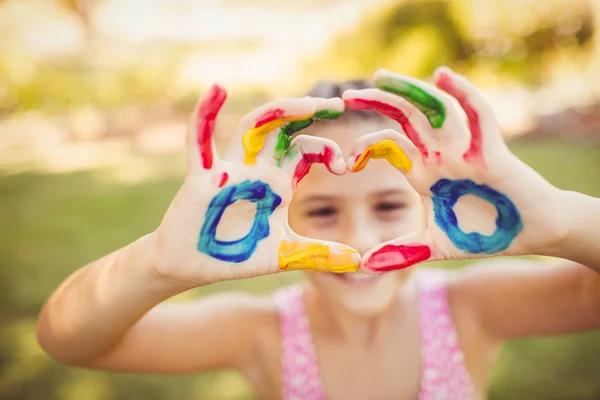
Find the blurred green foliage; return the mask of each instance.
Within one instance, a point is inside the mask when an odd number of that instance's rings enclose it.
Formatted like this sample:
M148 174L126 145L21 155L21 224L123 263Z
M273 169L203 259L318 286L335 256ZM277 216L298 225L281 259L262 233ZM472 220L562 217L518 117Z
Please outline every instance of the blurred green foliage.
M594 30L593 11L586 0L575 0L567 2L549 2L533 1L516 3L501 0L479 1L445 0L392 1L385 7L376 9L355 28L339 36L321 57L308 63L314 74L342 77L369 76L378 68L385 68L400 73L421 77L429 76L439 65L447 65L467 73L473 69L495 75L496 80L515 79L529 85L544 84L545 72L557 54L566 54L580 62L593 47L592 41ZM482 9L493 9L493 26L483 26L479 20Z
M560 56L576 63L585 63L593 46L594 23L592 10L586 0L573 0L549 3L539 0L523 1L515 11L503 0L476 1L446 0L415 0L411 1L390 1L387 6L374 10L355 27L336 36L323 54L306 61L302 80L307 85L322 77L339 79L369 76L379 67L419 77L429 76L438 65L449 65L465 73L474 71L492 76L496 84L513 79L536 86L545 82L548 70ZM138 63L107 67L92 51L63 59L41 62L17 53L0 54L0 116L15 112L35 109L52 113L86 104L108 109L132 103L150 103L168 100L175 104L197 98L199 89L174 89L178 65L188 52L214 49L215 43L189 45L171 44L157 44L146 48L126 50L139 52ZM60 0L82 20L87 30L90 49L96 44L88 22L92 1ZM493 26L482 27L475 10L484 6L495 10ZM237 43L243 49L261 43Z
M193 376L147 376L128 374L110 374L60 366L48 358L36 344L34 331L36 316L43 302L62 280L78 267L132 241L156 227L184 177L177 172L185 170L181 158L169 156L150 159L157 178L127 185L113 178L115 170L99 169L60 174L32 172L0 176L0 219L4 228L0 234L0 400L85 400L184 399L250 399L254 396L246 383L234 372L216 372ZM558 338L519 340L506 346L494 374L490 395L493 400L538 399L596 399L600 397L600 332ZM511 146L515 153L558 187L600 196L600 184L597 178L600 164L598 143L520 142ZM257 293L267 293L278 287L301 279L301 274L292 272L247 280L225 282L191 291L178 299L202 296L224 290L245 290ZM436 263L442 267L462 267L463 261ZM170 172L161 175L167 165Z
M57 64L39 62L16 54L4 54L0 59L0 116L27 110L39 110L52 114L57 114L81 105L91 104L106 109L112 109L128 104L144 104L160 101L166 96L167 90L165 82L169 82L171 71L168 64L163 63L143 66L143 68L138 65L121 67L116 69L96 68L84 65L83 60L63 60Z

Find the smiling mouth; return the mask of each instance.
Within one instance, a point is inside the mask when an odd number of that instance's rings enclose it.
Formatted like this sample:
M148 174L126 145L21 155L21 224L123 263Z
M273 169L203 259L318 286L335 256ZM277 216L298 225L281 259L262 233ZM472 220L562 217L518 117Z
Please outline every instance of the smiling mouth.
M335 278L354 285L365 285L374 283L378 281L382 278L383 274L366 274L359 272L354 272L352 273L331 273Z

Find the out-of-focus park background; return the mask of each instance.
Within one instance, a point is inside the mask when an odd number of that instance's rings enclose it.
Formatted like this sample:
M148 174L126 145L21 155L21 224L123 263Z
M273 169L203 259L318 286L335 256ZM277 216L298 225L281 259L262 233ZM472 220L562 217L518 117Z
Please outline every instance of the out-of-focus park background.
M600 196L600 42L600 2L579 0L295 0L0 0L0 400L206 399L251 399L254 395L240 377L230 372L174 377L109 374L59 366L36 345L34 330L37 313L53 289L74 269L153 230L183 179L184 165L181 151L187 119L198 96L214 80L224 83L231 93L218 127L219 141L224 142L241 115L271 98L301 95L318 79L367 77L380 67L426 79L437 65L447 64L471 78L483 90L496 111L513 151L558 187ZM490 387L490 399L600 399L600 333L591 333L558 338L518 340L505 346ZM250 280L224 283L189 292L189 298L235 287L262 293L301 277L290 273ZM448 267L462 267L465 263L449 263Z

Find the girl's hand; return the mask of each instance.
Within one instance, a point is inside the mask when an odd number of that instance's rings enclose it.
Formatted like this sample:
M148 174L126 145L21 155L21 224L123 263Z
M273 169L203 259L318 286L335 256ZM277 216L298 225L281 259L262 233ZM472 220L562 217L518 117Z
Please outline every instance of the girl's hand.
M342 99L288 99L269 103L245 116L241 121L227 157L223 160L216 154L212 136L216 117L226 97L225 89L214 85L200 102L191 122L187 142L188 169L185 181L151 240L155 272L161 276L193 285L201 285L224 280L257 276L285 270L308 269L344 272L357 271L360 257L356 251L344 245L301 237L288 228L287 211L295 186L308 172L312 163L323 163L332 173L340 175L346 173L346 164L336 143L322 138L300 136L290 142L290 136L316 120L337 118L343 112L344 106Z
M479 258L492 256L543 253L564 235L563 229L566 225L560 218L560 192L511 153L504 142L492 110L473 86L463 77L444 67L437 70L434 76L435 87L416 79L383 71L374 74L378 89L348 90L342 96L347 107L360 110L374 110L399 122L408 139L390 129L360 138L355 145L348 162L348 169L353 172L361 171L370 158L385 158L404 173L409 182L421 195L424 208L424 228L419 232L403 236L374 248L363 256L363 269L376 272L405 268L418 262L451 259Z

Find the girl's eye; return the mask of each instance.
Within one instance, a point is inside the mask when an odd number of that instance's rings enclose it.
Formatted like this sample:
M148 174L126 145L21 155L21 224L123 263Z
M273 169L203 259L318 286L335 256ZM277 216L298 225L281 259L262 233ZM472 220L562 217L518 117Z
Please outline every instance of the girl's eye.
M383 203L378 203L375 207L376 211L381 212L390 212L399 210L405 208L405 204L404 203L396 202L381 202Z
M320 208L312 209L305 214L309 217L311 217L322 218L334 216L337 212L337 210L333 207L322 207Z

